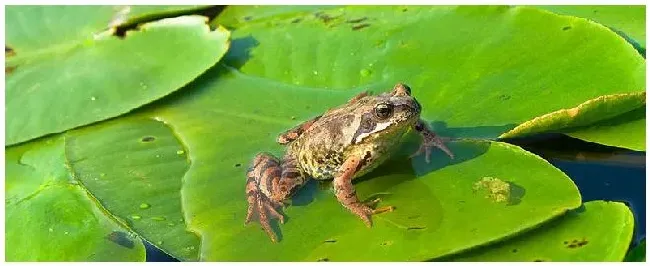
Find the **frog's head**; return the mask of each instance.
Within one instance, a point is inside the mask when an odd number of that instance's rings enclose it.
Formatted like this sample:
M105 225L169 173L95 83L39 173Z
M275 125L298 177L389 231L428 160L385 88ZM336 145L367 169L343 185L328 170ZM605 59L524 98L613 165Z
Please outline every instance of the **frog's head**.
M421 106L413 96L412 98L410 89L406 84L399 83L389 92L374 96L367 96L361 100L364 107L359 126L353 138L353 143L358 143L364 141L364 139L370 139L375 140L387 138L395 138L404 133L409 127L414 125L418 121L421 110Z

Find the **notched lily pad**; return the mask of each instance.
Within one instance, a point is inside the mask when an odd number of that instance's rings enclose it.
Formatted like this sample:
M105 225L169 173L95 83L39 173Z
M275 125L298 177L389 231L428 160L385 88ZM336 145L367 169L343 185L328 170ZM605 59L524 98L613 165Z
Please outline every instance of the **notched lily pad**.
M5 255L8 261L145 261L145 250L140 238L132 234L121 221L105 211L103 207L83 185L69 171L64 155L64 142L62 137L55 137L6 149L6 190L5 211L6 246Z
M66 142L66 154L69 160L70 168L88 190L101 202L108 212L125 221L131 229L146 240L178 259L186 261L197 261L200 242L198 235L187 230L181 203L181 193L182 179L190 164L187 150L175 136L171 129L162 122L151 119L132 119L118 123L109 121L70 132Z
M207 18L199 16L184 16L143 24L138 31L128 31L124 40L111 35L110 31L96 36L94 40L78 43L72 46L23 55L19 53L6 61L5 67L12 70L6 80L6 110L7 118L6 144L11 145L51 133L55 133L119 115L164 96L180 88L217 62L229 47L229 32L222 27L211 31L206 23Z

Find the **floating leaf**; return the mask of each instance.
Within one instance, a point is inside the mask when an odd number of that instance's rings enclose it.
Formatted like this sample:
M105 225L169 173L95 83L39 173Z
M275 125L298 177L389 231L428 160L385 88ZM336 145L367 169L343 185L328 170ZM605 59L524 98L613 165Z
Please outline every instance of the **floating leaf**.
M570 262L587 261L595 262L610 261L622 261L631 241L634 224L632 213L629 208L622 203L598 201L592 201L584 204L584 208L573 211L562 217L531 231L509 240L476 250L460 254L449 259L455 261L498 261L502 262L511 261L551 261Z
M643 47L645 47L646 38L645 21L646 14L644 5L601 5L593 6L585 5L577 6L555 5L553 6L538 6L541 8L549 10L556 13L585 18L601 23L625 34L631 37Z
M6 7L5 20L7 25L6 30L6 46L19 54L39 51L61 45L67 45L92 39L94 35L109 28L123 24L138 21L145 17L181 12L197 8L190 6L91 6L70 5L48 6L28 6L12 5Z
M604 95L641 93L645 88L645 60L626 42L610 30L598 24L579 18L558 15L532 8L490 7L444 7L384 6L380 7L348 7L273 17L240 25L233 33L233 46L223 62L237 69L243 74L268 79L301 87L337 90L369 89L377 91L392 87L396 82L404 82L414 88L414 94L424 106L423 117L432 121L439 134L450 136L494 138L533 118L558 110L572 108L586 101ZM626 112L631 109L614 109L601 117L612 117ZM246 12L229 10L248 9L248 7L226 7L225 14Z
M164 96L188 83L219 60L229 46L229 32L222 28L211 32L205 23L207 18L196 16L186 16L161 20L143 25L136 31L128 31L124 38L112 36L110 31L67 45L54 46L50 49L28 50L14 49L15 54L6 60L6 146L48 134L62 131L122 114ZM21 27L21 19L7 22L8 28ZM40 36L38 31L21 33Z
M177 151L185 149L174 136L172 131L161 122L149 119L136 119L115 123L111 121L103 123L106 129L98 133L84 129L74 131L66 141L66 153L72 170L79 180L103 205L108 212L126 221L131 229L151 243L161 242L158 247L179 259L193 261L197 260L200 243L198 236L186 230L181 204L181 180L189 165L188 157L184 154L178 155Z
M500 137L518 137L540 132L562 132L584 140L596 142L607 145L622 147L638 150L645 150L645 92L638 93L600 96L572 108L559 110L534 118L519 125L515 128L501 135ZM619 112L623 114L611 116Z
M129 232L120 221L105 211L89 191L79 184L78 180L67 171L62 138L58 137L6 149L5 227L6 231L5 240L6 246L5 255L7 261L145 261L145 249L140 239Z

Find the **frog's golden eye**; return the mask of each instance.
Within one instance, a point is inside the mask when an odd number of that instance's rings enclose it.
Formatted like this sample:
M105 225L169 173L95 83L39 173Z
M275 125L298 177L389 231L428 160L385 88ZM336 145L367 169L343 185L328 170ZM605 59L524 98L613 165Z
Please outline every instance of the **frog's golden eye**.
M383 119L389 118L392 115L393 111L393 107L391 104L383 103L379 103L381 104L377 104L374 109L375 114L378 118Z

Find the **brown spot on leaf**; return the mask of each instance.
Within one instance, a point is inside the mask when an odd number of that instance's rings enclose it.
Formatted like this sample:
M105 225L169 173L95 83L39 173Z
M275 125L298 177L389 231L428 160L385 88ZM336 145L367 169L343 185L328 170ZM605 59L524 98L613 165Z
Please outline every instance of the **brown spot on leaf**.
M356 25L352 27L352 30L356 31L370 26L371 25L367 23L363 23L363 24Z
M142 138L141 141L144 142L151 142L155 140L155 137L153 136L146 136Z
M335 243L338 241L335 239L329 239L324 241L326 243Z
M11 48L6 46L5 49L5 56L8 57L13 56L15 55L15 51Z
M568 241L564 241L564 245L565 244L567 248L576 248L584 246L588 244L589 242L585 239L584 238L581 240L574 239L569 243Z
M9 67L5 67L5 74L9 74L13 72L16 68L17 67L10 66Z
M291 21L292 24L298 23L303 19L299 18L296 18Z
M240 167L241 165L242 164L239 163L235 164L235 167Z
M568 30L572 28L571 26L566 26L561 29L564 31Z
M335 18L331 16L322 12L323 11L319 11L320 12L316 12L314 15L325 23L329 23L330 21L334 19Z
M253 17L251 16L246 16L242 18L245 20L243 21L248 21L252 20Z
M359 23L364 21L367 20L367 17L361 17L363 18L354 19L350 19L345 22L349 23Z
M410 226L406 229L410 231L411 230L422 230L426 229L426 226Z

